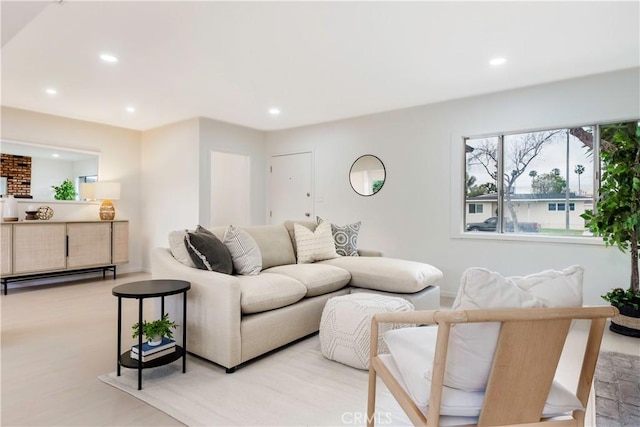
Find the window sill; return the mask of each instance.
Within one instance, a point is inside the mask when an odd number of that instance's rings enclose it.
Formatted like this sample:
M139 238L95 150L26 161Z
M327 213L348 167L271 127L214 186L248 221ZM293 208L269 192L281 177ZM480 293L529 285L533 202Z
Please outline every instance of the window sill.
M532 233L510 234L487 232L460 232L452 234L451 239L472 240L483 240L498 241L519 242L542 243L566 244L577 245L604 246L603 238L590 236L564 236L542 235Z

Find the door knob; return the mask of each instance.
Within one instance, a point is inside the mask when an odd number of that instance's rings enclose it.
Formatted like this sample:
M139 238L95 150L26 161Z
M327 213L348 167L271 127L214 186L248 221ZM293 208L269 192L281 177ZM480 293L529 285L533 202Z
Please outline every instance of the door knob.
M308 212L306 212L305 215L306 217L310 217L310 213Z

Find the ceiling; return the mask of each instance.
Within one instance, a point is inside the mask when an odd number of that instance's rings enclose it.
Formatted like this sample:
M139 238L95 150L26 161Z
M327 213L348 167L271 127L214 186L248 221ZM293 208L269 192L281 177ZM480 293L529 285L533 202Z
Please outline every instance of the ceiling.
M563 2L277 2L97 1L31 2L2 0L2 105L141 130L200 116L263 130L283 129L577 77L640 66L640 2L579 1ZM106 63L98 57L104 52L117 56L118 63ZM489 66L489 59L500 56L508 60L503 66ZM276 117L268 113L269 107L282 110ZM46 94L46 88L56 88L56 95ZM130 105L136 112L125 111Z

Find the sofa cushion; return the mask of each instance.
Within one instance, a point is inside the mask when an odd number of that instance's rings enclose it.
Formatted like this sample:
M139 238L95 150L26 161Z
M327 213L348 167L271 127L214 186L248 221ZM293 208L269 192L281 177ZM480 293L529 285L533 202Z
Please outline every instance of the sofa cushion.
M307 288L296 280L283 275L263 272L262 274L251 276L236 276L239 280L241 292L241 310L243 314L248 314L262 312L279 308L292 304L302 299L307 292Z
M299 224L294 224L295 235L297 250L297 262L301 264L335 258L339 256L336 252L330 223L325 222L317 226L316 230L312 231L305 227Z
M262 225L260 226L247 226L241 228L249 233L254 238L260 249L262 256L262 268L264 269L279 265L296 264L296 259L293 251L293 247L286 228L282 225Z
M200 228L193 232L187 232L185 238L187 249L195 266L200 269L227 274L231 274L233 270L232 258L226 246L215 236L208 231L204 232Z
M315 264L293 264L282 266L272 267L264 272L281 274L294 279L303 284L307 289L306 297L311 297L326 294L342 288L348 283L351 278L349 272L341 268L329 265Z
M452 310L552 307L582 306L582 287L583 269L579 266L574 266L561 271L548 271L524 277L509 278L483 268L470 268L463 273L458 294L452 306ZM490 372L501 326L495 323L454 324L451 330L444 384L450 387L468 391L481 391L485 389ZM431 372L425 373L430 378Z
M256 241L250 234L243 230L230 225L225 234L223 242L229 251L231 255L235 274L246 275L254 275L259 274L262 269L262 256Z
M387 366L394 369L394 373L407 393L422 411L426 414L431 388L431 376L422 375L426 371L431 372L435 351L437 331L437 326L398 329L384 333L384 339L389 349L391 361L388 357L384 361ZM464 416L478 416L484 399L484 391L465 391L444 386L442 395L441 410L441 415ZM543 416L554 416L577 409L583 409L581 404L574 394L567 390L554 380L543 411Z
M352 286L389 292L406 293L414 293L434 284L440 280L443 276L442 272L431 265L412 261L381 257L341 257L321 262L323 263L343 268L350 272L352 278L350 284Z
M169 233L168 237L170 250L174 258L182 264L192 268L196 268L187 249L185 241L187 230L177 230Z
M224 226L220 226L207 229L210 232L215 235L218 239L223 240L226 233L228 227Z

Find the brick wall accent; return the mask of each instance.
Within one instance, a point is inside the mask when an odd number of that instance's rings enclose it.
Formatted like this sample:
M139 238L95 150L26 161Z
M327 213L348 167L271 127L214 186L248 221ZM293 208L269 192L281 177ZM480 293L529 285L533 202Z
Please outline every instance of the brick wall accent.
M30 195L31 191L31 176L32 158L27 156L21 156L5 154L0 154L0 176L7 178L7 195Z

